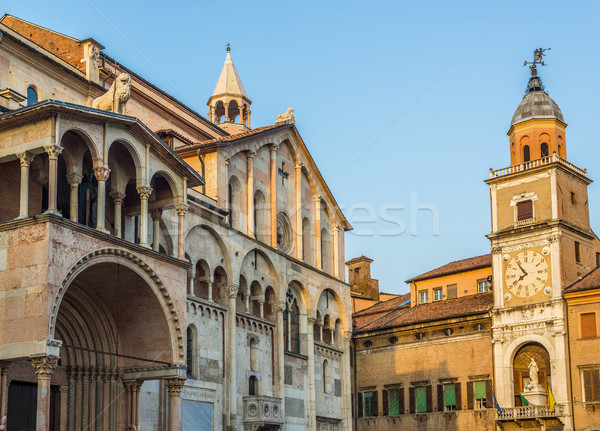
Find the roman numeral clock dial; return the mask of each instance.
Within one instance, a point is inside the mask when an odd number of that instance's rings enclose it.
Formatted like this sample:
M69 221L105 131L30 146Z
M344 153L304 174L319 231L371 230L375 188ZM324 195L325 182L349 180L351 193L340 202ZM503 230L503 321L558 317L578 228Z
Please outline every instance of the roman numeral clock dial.
M544 256L536 251L528 250L519 253L512 258L507 264L505 272L505 281L508 289L514 295L522 298L526 298L534 295L543 290L549 276L548 264Z

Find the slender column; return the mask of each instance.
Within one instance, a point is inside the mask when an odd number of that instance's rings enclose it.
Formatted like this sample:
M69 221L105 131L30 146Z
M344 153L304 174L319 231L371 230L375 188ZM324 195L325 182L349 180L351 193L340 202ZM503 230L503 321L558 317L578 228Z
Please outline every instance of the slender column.
M123 382L126 388L127 392L127 423L128 429L137 430L139 429L139 395L140 391L143 381L132 380Z
M8 362L0 362L0 425L5 425L4 420L7 414L8 387L8 381L7 377L9 364Z
M339 259L339 236L340 226L335 224L332 225L333 239L333 273L334 277L339 278L339 266L340 268Z
M37 392L36 428L36 431L50 431L50 400L51 378L58 361L58 358L54 356L35 356L31 358L31 362L36 371L38 387Z
M277 375L276 386L274 389L275 397L282 399L282 412L285 412L285 351L284 328L283 313L286 309L286 305L285 301L280 301L277 305L276 328L276 332L275 334L276 338L274 343L276 350L275 369L273 371Z
M82 181L82 175L72 173L67 175L67 181L70 186L70 220L78 223L78 188Z
M57 171L58 157L62 152L63 148L58 145L53 144L43 147L48 154L49 162L49 183L48 202L48 206L47 213L58 213L57 208Z
M123 202L126 196L124 193L116 192L112 192L110 195L113 200L114 206L114 235L119 238L122 238L122 208Z
M254 227L255 223L254 216L254 183L253 166L253 162L256 152L250 150L246 152L247 160L247 221L248 219L247 228L247 233L250 237L255 238L256 234Z
M276 249L277 246L277 176L276 153L279 146L273 143L270 148L270 220L271 242L271 246Z
M213 296L212 292L213 286L213 279L211 275L208 281L208 297L209 301L213 301Z
M251 111L249 107L247 109L247 116L246 123L246 127L251 128L250 121Z
M98 182L97 209L97 218L96 229L103 232L108 232L105 226L105 222L106 214L105 216L106 206L106 182L108 179L110 173L110 169L103 167L95 167L94 170L95 177Z
M180 422L181 400L181 389L183 388L186 379L177 377L173 378L164 379L164 382L167 389L169 401L168 431L180 431Z
M320 220L321 212L321 201L322 197L319 195L314 195L315 207L315 267L322 270L321 259L321 252L322 254L321 245L321 218Z
M151 194L153 189L148 186L144 186L136 188L140 198L141 213L140 214L140 245L147 247L149 247L148 240L147 230L148 216L148 199Z
M186 218L185 220L186 213L189 208L187 204L182 203L180 204L174 205L178 215L178 258L184 260L185 258L185 230L186 226L185 224Z
M307 396L308 410L307 408L308 420L308 430L316 431L316 407L315 384L315 370L314 347L314 330L313 328L317 318L308 315L307 324L308 322L307 335L308 352L307 369L308 391Z
M342 427L343 431L352 431L352 418L351 395L351 390L350 379L342 379L342 395L341 399L342 411ZM341 367L342 375L346 376L350 376L351 372L350 363L350 342L352 338L352 332L350 330L344 334L343 343L343 350L344 352L341 358Z
M303 162L297 162L295 166L296 170L295 183L296 227L296 258L302 261L303 257L303 236L302 213L302 172Z
M69 386L60 386L55 393L58 399L59 405L58 423L58 427L55 426L55 430L60 431L67 431L68 415L68 402Z
M195 296L194 287L196 272L196 265L192 265L188 271L188 281L189 279L188 286L188 294Z
M228 156L224 158L225 170L225 208L224 208L227 212L231 211L231 203L229 197L229 165L231 160ZM231 214L228 214L228 224L231 225Z
M227 430L235 430L237 413L237 405L236 366L236 313L236 303L239 286L231 283L228 287L228 300L227 323L226 350L226 356L228 365L226 374L227 382L228 405L229 413L226 417Z
M20 209L18 218L25 218L29 216L28 212L29 206L29 172L30 164L33 160L34 156L32 154L25 152L16 154L20 161L21 170L20 193Z
M224 104L225 111L224 118L225 116L225 121L223 122L228 123L229 121L229 102L225 103Z
M153 221L153 241L152 246L153 250L157 251L159 250L160 230L160 222L162 215L162 208L156 208L151 210L150 209L150 214Z
M260 317L264 319L264 307L265 299L266 298L262 297L258 300L259 302L260 310L259 315L260 313Z

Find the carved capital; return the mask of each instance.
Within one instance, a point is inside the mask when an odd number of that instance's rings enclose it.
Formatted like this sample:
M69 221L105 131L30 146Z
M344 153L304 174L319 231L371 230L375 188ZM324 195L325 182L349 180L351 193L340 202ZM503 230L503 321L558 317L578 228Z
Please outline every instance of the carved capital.
M304 168L304 163L299 161L295 163L295 168L298 169L302 169L303 166Z
M247 152L246 150L246 155L248 159L253 159L256 155L257 154L256 151L252 150L248 150Z
M228 287L228 294L229 298L236 298L238 293L239 287L239 286L234 284L230 284Z
M322 200L322 196L318 194L317 194L313 196L315 202L320 203Z
M139 392L143 383L143 381L139 380L128 380L123 382L128 392Z
M553 234L555 235L550 235L548 238L548 240L551 244L554 243L558 242L560 239L560 234Z
M186 212L187 213L189 206L186 204L180 203L182 204L179 204L175 205L175 209L179 217L180 216L185 216Z
M225 157L225 164L228 166L230 164L231 160L231 158L227 157Z
M270 148L271 153L273 153L277 151L279 147L279 144L272 144L271 143Z
M502 247L493 247L491 250L492 254L501 254L502 252Z
M58 362L58 357L54 356L35 356L30 358L32 366L35 368L36 375L40 378L45 379L50 379L53 374Z
M58 159L58 156L62 153L63 149L60 145L55 145L54 144L50 145L44 146L45 151L48 153L48 157L50 160L54 160Z
M151 187L147 186L137 187L137 191L139 195L140 199L147 200L151 194L153 190Z
M164 383L170 397L180 397L181 391L185 384L186 378L174 377L176 378L165 378Z
M24 153L18 153L15 155L19 158L21 167L29 167L35 156L27 152L22 152Z
M66 175L67 181L71 186L71 187L75 187L82 183L83 176L75 173L71 173Z
M278 312L284 312L286 310L287 306L286 302L284 301L279 301L276 306Z
M351 341L352 339L353 334L352 331L346 331L344 334L344 339L347 341Z
M126 195L125 193L116 192L112 192L110 195L113 200L115 205L122 205Z
M94 173L97 181L102 181L106 182L108 179L111 171L109 168L100 166L102 167L97 167L93 168Z
M308 319L307 320L308 326L313 326L317 321L317 320L314 316L310 316L306 318Z
M155 208L151 210L150 209L149 213L152 218L152 220L157 221L155 220L160 220L162 216L162 209L160 208Z

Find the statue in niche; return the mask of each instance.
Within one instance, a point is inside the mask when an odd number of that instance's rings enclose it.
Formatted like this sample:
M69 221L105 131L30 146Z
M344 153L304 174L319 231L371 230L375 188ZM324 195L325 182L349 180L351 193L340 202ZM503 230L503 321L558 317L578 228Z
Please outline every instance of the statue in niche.
M530 380L528 386L529 387L533 388L538 386L539 384L539 377L538 379L539 368L534 358L531 358L531 360L528 366L529 370L529 376Z
M131 77L126 73L120 73L114 81L108 91L103 95L95 99L92 103L92 108L122 114L126 114L126 104L130 98L131 92Z

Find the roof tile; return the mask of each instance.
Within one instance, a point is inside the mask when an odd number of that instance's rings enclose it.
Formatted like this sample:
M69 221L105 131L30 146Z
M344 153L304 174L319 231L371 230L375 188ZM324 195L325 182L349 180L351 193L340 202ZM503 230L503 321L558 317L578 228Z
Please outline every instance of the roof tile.
M408 283L444 276L462 272L475 270L492 266L492 254L486 254L452 262L412 278L405 282Z

